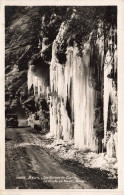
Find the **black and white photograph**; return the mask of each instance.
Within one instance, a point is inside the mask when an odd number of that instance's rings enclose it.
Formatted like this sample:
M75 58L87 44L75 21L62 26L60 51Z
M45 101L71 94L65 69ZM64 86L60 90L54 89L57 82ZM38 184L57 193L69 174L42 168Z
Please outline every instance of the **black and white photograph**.
M11 5L4 6L5 18L5 102L5 189L80 189L84 190L89 189L118 189L118 88L118 6L112 5L97 5L93 6L87 5L55 5L33 6L27 5L23 6Z

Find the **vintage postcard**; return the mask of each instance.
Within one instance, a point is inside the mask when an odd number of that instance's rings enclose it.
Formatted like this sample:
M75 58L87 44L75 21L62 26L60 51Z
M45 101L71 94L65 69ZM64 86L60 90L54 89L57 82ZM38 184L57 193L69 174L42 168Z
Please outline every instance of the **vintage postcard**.
M123 37L124 1L111 0L102 2L98 0L88 1L71 1L67 3L66 1L25 1L12 0L10 1L1 1L0 7L1 13L1 29L0 33L1 43L1 72L0 76L1 82L0 86L1 94L0 98L1 108L1 145L0 149L1 159L0 169L1 177L1 184L0 188L2 194L21 193L75 193L97 193L124 194L124 170L123 166L124 162L124 153L123 112L124 108L123 103L123 70L124 72L123 63L124 41Z

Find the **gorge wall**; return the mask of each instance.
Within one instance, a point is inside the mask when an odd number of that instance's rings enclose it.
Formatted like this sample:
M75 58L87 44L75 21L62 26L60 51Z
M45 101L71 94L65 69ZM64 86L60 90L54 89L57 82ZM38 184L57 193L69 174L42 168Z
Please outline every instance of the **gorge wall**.
M116 7L64 7L51 7L42 8L38 7L25 7L27 24L27 26L29 22L27 17L31 18L31 12L34 18L33 21L34 28L32 34L31 26L29 29L31 35L31 39L26 43L28 46L24 54L20 56L19 60L11 61L12 67L14 63L18 65L20 71L27 71L27 88L28 98L23 102L28 112L28 116L37 113L41 122L41 126L47 117L45 124L49 121L50 125L45 125L44 128L50 128L50 134L58 140L73 141L76 148L85 151L96 151L100 153L107 151L108 156L113 157L117 157L117 109L118 105L117 96L117 11ZM7 47L6 54L6 64L8 68L10 53ZM8 31L6 40L8 40L9 31ZM38 21L36 25L34 20ZM35 27L38 30L35 32ZM20 49L18 55L19 57Z

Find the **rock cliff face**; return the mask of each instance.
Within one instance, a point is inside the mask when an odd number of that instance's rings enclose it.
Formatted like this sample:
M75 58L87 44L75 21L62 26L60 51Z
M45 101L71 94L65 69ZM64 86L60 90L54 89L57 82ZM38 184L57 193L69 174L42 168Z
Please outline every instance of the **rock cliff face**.
M7 6L5 9L5 15L6 13L5 22L5 55L5 64L6 84L5 88L6 96L6 109L8 113L9 111L13 112L17 111L18 106L22 104L27 98L27 79L28 61L31 60L31 56L35 54L34 53L38 52L37 46L38 42L38 33L39 31L38 24L40 20L39 9L38 7L19 7Z
M73 140L76 148L86 151L93 150L91 151L104 152L107 148L107 152L110 157L117 156L117 27L116 20L117 18L116 7L45 7L44 9L39 7L25 7L24 11L15 19L17 12L13 13L13 18L7 28L6 38L7 42L6 48L6 66L8 70L17 64L20 73L25 70L27 73L28 96L33 97L32 101L34 101L33 108L29 106L31 100L26 100L25 104L30 114L33 110L38 114L42 121L46 119L41 112L42 111L50 112L50 116L44 114L44 116L50 117L50 132L57 140L62 139L66 141ZM11 41L8 42L10 38L10 30L15 29L15 25L18 30L18 32ZM15 62L13 62L10 58L12 51ZM23 41L23 45L20 45L19 39ZM33 21L33 27L29 25ZM18 43L14 44L14 39Z

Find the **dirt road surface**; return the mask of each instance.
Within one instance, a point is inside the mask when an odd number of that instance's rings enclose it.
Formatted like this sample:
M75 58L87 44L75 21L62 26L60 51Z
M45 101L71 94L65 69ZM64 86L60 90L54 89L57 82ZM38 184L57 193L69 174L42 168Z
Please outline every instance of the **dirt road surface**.
M5 155L6 159L5 166L5 179L6 189L93 189L94 186L84 178L80 177L80 174L76 174L76 171L71 171L68 167L73 169L72 164L69 164L70 162L64 164L59 162L53 157L44 149L40 143L42 140L42 134L35 131L30 127L26 127L26 122L20 120L19 127L17 128L6 128L6 135L5 139L6 147ZM87 175L87 170L85 171L84 175ZM95 176L93 172L92 177ZM96 178L97 183L98 178ZM81 172L80 170L77 172Z

